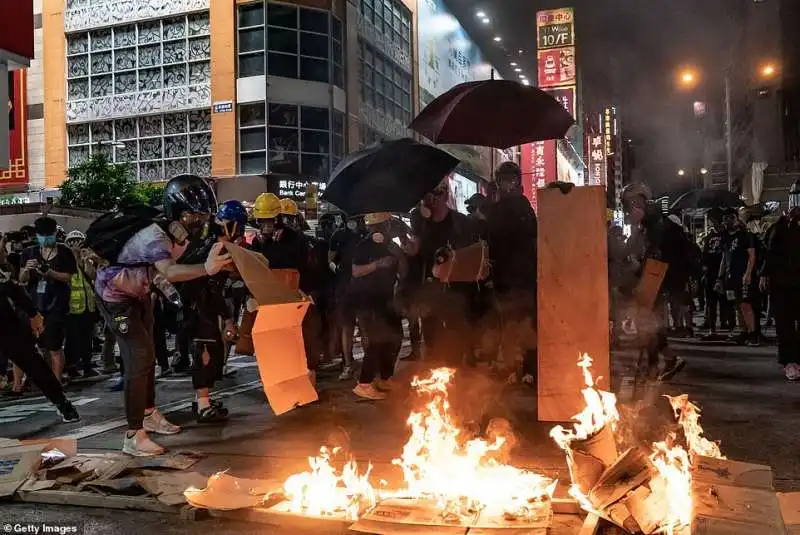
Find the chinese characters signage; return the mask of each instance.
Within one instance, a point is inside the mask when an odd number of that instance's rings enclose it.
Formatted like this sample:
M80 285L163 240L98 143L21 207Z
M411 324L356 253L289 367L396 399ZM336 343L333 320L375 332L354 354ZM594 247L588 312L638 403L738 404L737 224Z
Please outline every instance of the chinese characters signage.
M616 109L613 107L606 107L604 111L602 124L604 141L605 152L607 156L614 154L615 150L616 122Z
M538 84L540 88L544 88L571 85L576 83L575 47L567 47L565 48L543 50L537 51L538 65Z
M605 151L604 136L601 134L589 134L587 137L587 143L589 159L589 178L588 185L601 185L605 186L607 182L607 155Z
M307 191L309 184L313 184L317 186L317 191L320 195L326 189L326 183L306 177L297 177L277 176L271 175L267 177L267 191L276 195L281 198L289 198L297 202L305 202Z
M537 33L538 43L537 48L540 50L551 48L567 47L574 46L575 37L574 32L574 13L572 8L564 8L553 10L541 11L537 13Z
M522 146L520 162L521 163L522 179L524 193L531 203L535 211L538 203L537 198L538 189L557 180L556 140L549 140L526 144Z
M7 103L9 127L9 162L0 162L0 187L12 185L25 185L29 182L28 169L27 140L26 97L26 70L16 70L8 73L9 102Z
M569 112L572 117L576 116L576 86L571 86L569 87L547 89L546 92L550 94L555 99Z

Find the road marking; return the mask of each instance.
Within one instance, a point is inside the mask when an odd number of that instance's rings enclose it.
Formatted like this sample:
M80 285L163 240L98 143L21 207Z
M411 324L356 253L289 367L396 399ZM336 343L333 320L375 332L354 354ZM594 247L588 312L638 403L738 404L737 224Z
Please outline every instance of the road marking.
M66 435L61 435L65 438L73 438L77 440L87 438L113 430L127 425L127 419L120 418L95 424L84 426L71 433ZM226 398L249 391L261 388L261 380L257 380L214 392L214 398ZM189 408L195 400L194 398L188 398L158 407L162 414L166 414Z
M12 423L42 412L56 412L55 406L49 402L43 403L21 403L16 405L8 406L0 408L0 423ZM84 406L98 400L99 398L80 397L71 401L74 406Z

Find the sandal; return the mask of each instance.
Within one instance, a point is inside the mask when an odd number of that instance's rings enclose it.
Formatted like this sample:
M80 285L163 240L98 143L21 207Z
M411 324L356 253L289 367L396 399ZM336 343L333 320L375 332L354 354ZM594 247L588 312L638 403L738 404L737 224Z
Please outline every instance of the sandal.
M200 411L197 416L197 423L212 423L224 421L228 419L228 410L221 407L216 407L212 405L207 408Z

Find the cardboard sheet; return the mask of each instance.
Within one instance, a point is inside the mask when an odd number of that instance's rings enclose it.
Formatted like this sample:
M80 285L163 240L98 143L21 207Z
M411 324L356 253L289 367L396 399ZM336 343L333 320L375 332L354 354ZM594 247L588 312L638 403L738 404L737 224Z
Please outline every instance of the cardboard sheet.
M725 485L710 485L694 481L693 486L694 516L691 529L692 535L785 535L785 528L777 495L771 490L758 489Z
M736 486L757 488L769 490L773 490L773 475L771 467L767 466L724 459L720 459L698 456L693 460L693 480L709 484L722 484Z
M179 505L187 502L184 491L189 488L201 488L205 486L208 479L205 475L195 472L167 472L145 471L146 475L141 476L136 479L137 484L161 502L167 505Z
M648 258L645 262L641 278L634 292L635 300L638 307L648 310L652 309L655 304L657 298L668 268L668 264L654 259Z
M789 535L800 535L800 492L794 492L790 493L777 493L783 520Z
M601 187L576 187L566 194L557 189L544 189L539 192L538 276L538 417L540 421L557 422L569 421L585 405L581 393L584 383L581 371L577 364L580 355L587 352L593 360L592 375L605 378L598 383L601 388L609 390L609 364L608 265L605 190Z
M264 480L254 480L239 478L220 472L209 477L205 489L189 488L185 490L184 495L189 504L196 507L218 510L231 510L254 507L260 505L270 490L276 488L275 483Z
M242 278L259 306L251 334L262 384L270 405L277 416L298 407L315 401L319 398L309 378L302 331L302 323L310 303L309 299L298 290L288 286L283 279L291 283L293 275L282 273L280 277L270 270L266 259L261 255L230 244L226 246L231 255Z
M41 453L44 446L40 444L18 445L11 444L6 447L0 449L0 497L12 496L29 478L38 468L41 462Z

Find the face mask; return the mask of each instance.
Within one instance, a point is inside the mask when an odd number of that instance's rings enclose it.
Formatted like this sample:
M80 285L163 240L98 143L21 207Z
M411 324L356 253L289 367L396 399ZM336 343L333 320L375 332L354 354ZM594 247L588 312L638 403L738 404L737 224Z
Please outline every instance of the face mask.
M372 238L373 242L377 244L381 244L385 242L385 237L383 233L379 232L376 232L372 234Z
M346 225L348 230L355 231L357 228L357 223L358 222L350 220L352 221L348 221Z
M37 235L37 241L40 246L52 246L56 244L56 236L54 235L47 236Z

